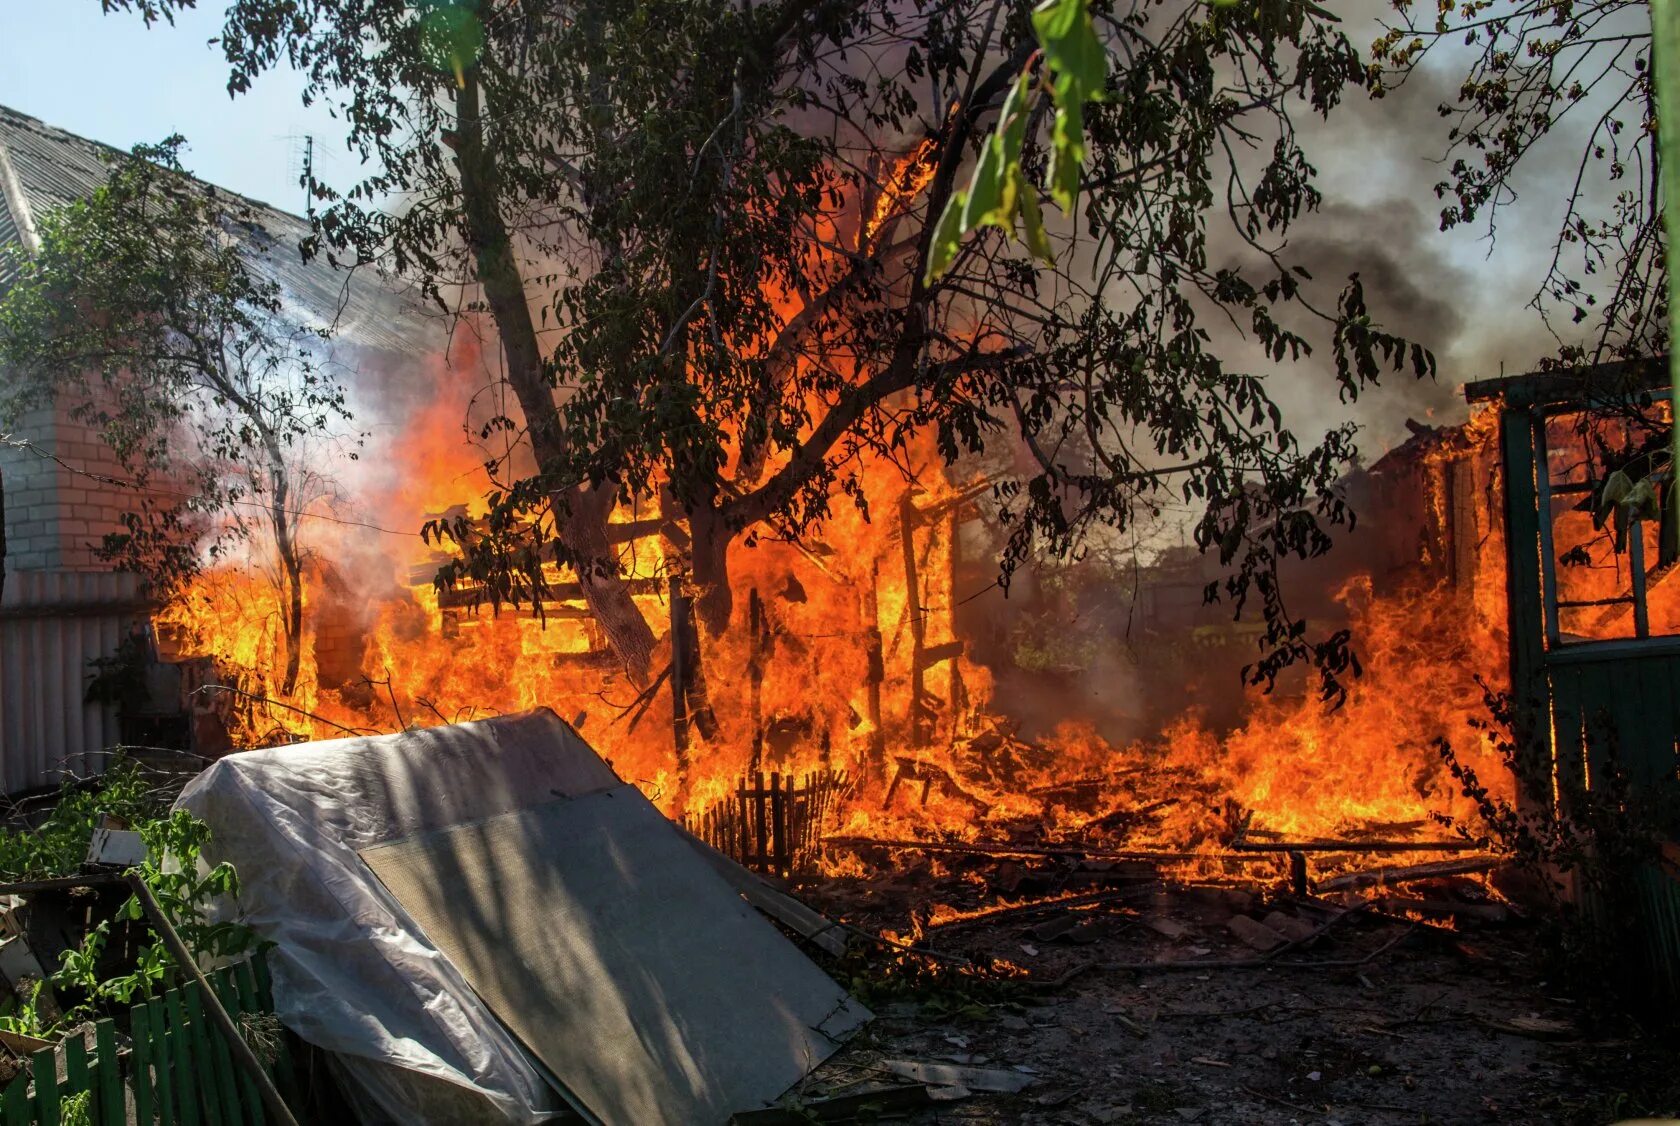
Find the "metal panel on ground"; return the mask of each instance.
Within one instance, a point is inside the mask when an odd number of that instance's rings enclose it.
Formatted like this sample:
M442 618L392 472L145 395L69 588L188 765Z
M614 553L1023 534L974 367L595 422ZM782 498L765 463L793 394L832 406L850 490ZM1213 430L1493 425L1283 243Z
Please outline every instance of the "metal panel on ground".
M85 700L91 659L111 656L144 609L135 575L109 572L21 571L8 574L0 607L0 789L9 792L55 784L67 773L83 776L103 771L105 750L121 740L115 708L88 704Z
M770 1103L834 1051L869 1014L738 896L634 787L622 785L609 791L548 804L368 849L361 855L431 942L451 960L477 993L587 1112L610 1126L703 1126Z

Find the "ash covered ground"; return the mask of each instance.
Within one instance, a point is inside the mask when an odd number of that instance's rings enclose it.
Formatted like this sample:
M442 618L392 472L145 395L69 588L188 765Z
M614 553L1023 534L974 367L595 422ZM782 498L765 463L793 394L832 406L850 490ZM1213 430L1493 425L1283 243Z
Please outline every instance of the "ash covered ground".
M1230 887L1169 885L1147 880L1082 892L1062 905L996 894L996 887L932 862L912 860L891 873L808 883L797 890L808 902L862 930L901 934L942 961L911 957L888 969L894 951L879 946L833 969L869 999L878 1018L786 1100L811 1122L845 1110L848 1094L909 1085L907 1073L944 1080L922 1090L877 1096L846 1121L1104 1126L1121 1123L1605 1123L1680 1110L1680 1084L1672 1076L1677 1041L1593 983L1561 979L1553 926L1484 896L1475 880L1445 879L1407 890L1435 907L1427 920L1388 897L1324 899ZM966 913L919 928L914 916L942 893ZM1268 940L1239 919L1285 934L1285 944L1262 950ZM1003 978L970 972L963 963L1002 968Z

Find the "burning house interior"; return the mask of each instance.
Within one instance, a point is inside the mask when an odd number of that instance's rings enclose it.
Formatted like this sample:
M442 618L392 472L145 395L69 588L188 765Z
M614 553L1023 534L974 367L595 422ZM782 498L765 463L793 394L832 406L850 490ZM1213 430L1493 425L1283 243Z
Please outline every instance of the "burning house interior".
M1680 1100L1659 1070L1680 1042L1680 493L1674 492L1667 357L1547 364L1529 375L1436 369L1422 350L1372 328L1355 272L1337 342L1388 356L1447 386L1453 401L1365 463L1345 451L1275 502L1280 461L1245 463L1219 500L1138 484L1218 462L1140 408L1140 432L1187 466L1132 461L1116 473L1146 516L1046 550L1021 532L1094 496L1108 452L1098 424L1053 458L1036 443L1073 411L1079 368L1043 377L1067 402L1023 403L990 369L1021 362L1020 323L1066 311L1035 298L996 320L983 308L998 277L959 260L959 312L922 329L905 363L903 322L882 313L936 277L892 260L936 244L962 148L934 130L861 174L801 180L824 203L797 270L755 275L708 225L700 294L631 382L717 362L718 401L684 406L716 446L625 432L659 450L651 471L553 486L564 443L538 421L510 300L545 380L536 396L552 417L605 429L628 408L623 387L597 418L516 293L498 303L493 254L449 291L351 275L322 247L340 231L180 175L173 148L141 161L0 106L0 346L63 293L79 223L169 194L232 213L203 245L223 273L204 291L240 310L218 355L265 370L252 306L294 325L287 356L304 358L284 426L224 371L197 371L214 410L131 422L128 364L0 416L0 1117L6 1122L1610 1122ZM442 136L469 195L480 82L457 38L435 64L460 124ZM1314 463L1242 381L1218 384L1294 472ZM844 424L844 455L817 441L862 393L903 366L909 375ZM785 420L730 365L756 347ZM1254 313L1270 361L1283 362L1294 332ZM85 259L119 273L122 242L96 240ZM1288 530L1315 504L1333 546ZM76 291L83 302L132 298L137 286ZM708 302L743 300L721 333ZM957 130L966 98L951 97L939 130ZM685 465L712 490L703 504L680 478ZM463 219L467 242L488 237L482 215Z

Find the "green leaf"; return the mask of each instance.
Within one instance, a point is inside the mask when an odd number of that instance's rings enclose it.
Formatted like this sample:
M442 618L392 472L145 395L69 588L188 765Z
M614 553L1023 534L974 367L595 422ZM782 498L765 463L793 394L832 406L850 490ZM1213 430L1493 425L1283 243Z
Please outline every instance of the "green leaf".
M1107 99L1107 54L1096 34L1085 0L1046 0L1033 12L1032 21L1050 73L1050 86L1056 114L1052 130L1048 189L1060 208L1069 214L1074 210L1082 167L1086 156L1083 122L1083 104Z
M1031 253L1048 265L1054 265L1054 255L1045 231L1043 219L1036 192L1023 180L1019 191L1020 210L1023 222L1023 239Z
M931 284L946 272L957 255L962 237L961 220L967 201L966 192L958 191L951 196L935 229L928 256L928 261L924 283Z
M987 141L972 176L962 220L964 235L989 224L1013 232L1019 185L1022 181L1020 163L1029 111L1030 76L1024 71L1013 84L1001 110L998 125Z
M1047 187L1056 203L1065 213L1072 214L1075 207L1086 152L1084 140L1082 105L1075 104L1070 107L1058 106L1051 134L1051 155L1047 178Z
M1058 107L1064 107L1072 102L1100 101L1106 98L1107 54L1097 36L1085 0L1044 0L1031 15L1034 29L1053 77L1052 87Z
M1000 213L1003 200L1005 175L1001 148L995 134L986 143L980 160L972 173L960 222L959 236L994 222Z

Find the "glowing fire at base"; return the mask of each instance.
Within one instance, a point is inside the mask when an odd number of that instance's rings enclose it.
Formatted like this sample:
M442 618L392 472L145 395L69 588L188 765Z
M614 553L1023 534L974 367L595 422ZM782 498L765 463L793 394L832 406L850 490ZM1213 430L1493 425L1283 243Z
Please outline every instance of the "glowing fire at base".
M1208 854L1212 871L1233 843L1385 838L1438 839L1448 834L1434 819L1472 814L1435 744L1440 738L1502 794L1510 780L1472 718L1480 711L1479 675L1497 684L1503 665L1503 545L1491 530L1473 537L1472 582L1398 585L1364 572L1343 580L1338 596L1364 667L1342 707L1330 711L1310 693L1255 695L1237 727L1222 731L1188 709L1153 737L1114 747L1077 716L1036 739L1019 736L1007 700L994 699L993 671L972 658L957 628L959 531L983 490L928 469L909 492L896 465L874 461L862 471L873 520L840 505L819 541L796 545L764 538L733 550L736 617L727 633L703 638L704 674L716 728L692 725L685 778L673 748L670 690L640 691L612 666L580 602L559 599L540 620L527 612L447 605L427 582L424 558L325 550L309 567L309 623L297 691L277 698L286 644L275 589L256 571L215 567L178 594L155 620L171 654L211 661L221 682L240 691L222 715L235 745L391 730L547 706L568 720L668 812L700 811L728 794L745 771L844 769L855 780L832 831L879 837L1066 841ZM407 485L406 507L437 512L461 493L477 462L462 448L457 457L433 456L431 479ZM655 541L639 541L625 558L630 577L646 581L639 603L652 622L668 621L663 555ZM1449 457L1482 473L1492 456L1485 420L1477 420L1423 462ZM433 433L440 455L454 447ZM938 466L930 450L914 463Z

